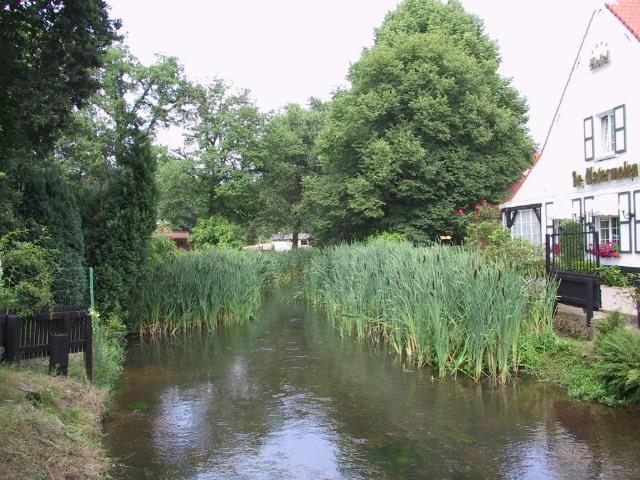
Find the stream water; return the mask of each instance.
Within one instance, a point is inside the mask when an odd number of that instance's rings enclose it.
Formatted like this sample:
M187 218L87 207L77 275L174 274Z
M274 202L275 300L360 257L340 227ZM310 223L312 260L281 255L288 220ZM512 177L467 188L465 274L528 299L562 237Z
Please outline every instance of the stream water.
M131 345L124 375L105 424L105 443L112 458L122 465L118 478L137 479L381 479L385 478L626 479L640 479L640 413L570 400L560 389L530 381L510 388L496 389L462 379L433 380L430 369L406 369L384 349L349 339L342 340L322 316L303 305L283 302L281 295L275 293L267 298L258 319L244 326L224 327L215 334Z

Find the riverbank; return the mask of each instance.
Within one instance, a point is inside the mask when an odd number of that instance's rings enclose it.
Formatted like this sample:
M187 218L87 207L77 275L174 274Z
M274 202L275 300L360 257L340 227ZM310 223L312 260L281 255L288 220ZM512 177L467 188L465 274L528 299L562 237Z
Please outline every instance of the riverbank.
M107 396L107 390L76 379L50 376L27 368L16 368L8 366L0 366L0 436L3 440L0 446L0 479L85 479L89 480L101 478L107 472L108 461L102 446L101 420Z

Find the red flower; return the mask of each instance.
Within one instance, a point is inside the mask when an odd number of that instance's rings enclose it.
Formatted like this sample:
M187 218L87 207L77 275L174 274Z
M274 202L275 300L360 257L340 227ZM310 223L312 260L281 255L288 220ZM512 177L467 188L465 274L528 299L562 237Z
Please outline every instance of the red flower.
M462 215L464 214L464 210L463 209L459 209L457 212L457 213Z
M478 210L480 210L480 205L475 205L475 209Z

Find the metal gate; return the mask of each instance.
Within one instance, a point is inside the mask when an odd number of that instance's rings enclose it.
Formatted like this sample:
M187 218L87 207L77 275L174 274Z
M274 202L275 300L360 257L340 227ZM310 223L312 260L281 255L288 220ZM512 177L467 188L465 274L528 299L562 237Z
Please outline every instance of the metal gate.
M559 281L558 302L584 308L587 315L587 325L590 326L593 315L593 311L601 309L601 301L600 282L597 274L600 264L599 233L592 227L581 226L576 229L566 229L561 228L555 233L546 235L546 270L548 274L556 277Z

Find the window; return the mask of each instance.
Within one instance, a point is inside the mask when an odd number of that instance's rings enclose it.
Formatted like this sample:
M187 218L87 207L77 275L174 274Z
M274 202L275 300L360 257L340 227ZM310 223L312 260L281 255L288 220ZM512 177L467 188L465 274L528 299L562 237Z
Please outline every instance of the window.
M597 145L598 149L598 158L600 158L612 155L615 151L615 141L614 122L613 111L611 111L598 116L599 122L599 141Z
M620 230L618 221L618 217L599 217L599 225L600 243L612 243L619 244L620 240Z
M308 240L306 239L301 239L299 244L303 246L308 245Z
M518 211L512 226L512 236L516 238L522 238L534 244L541 244L541 224L532 208Z
M595 159L606 159L618 154L626 152L626 109L625 105L620 105L609 111L593 116L585 118L583 122L584 150L585 161L589 161Z

